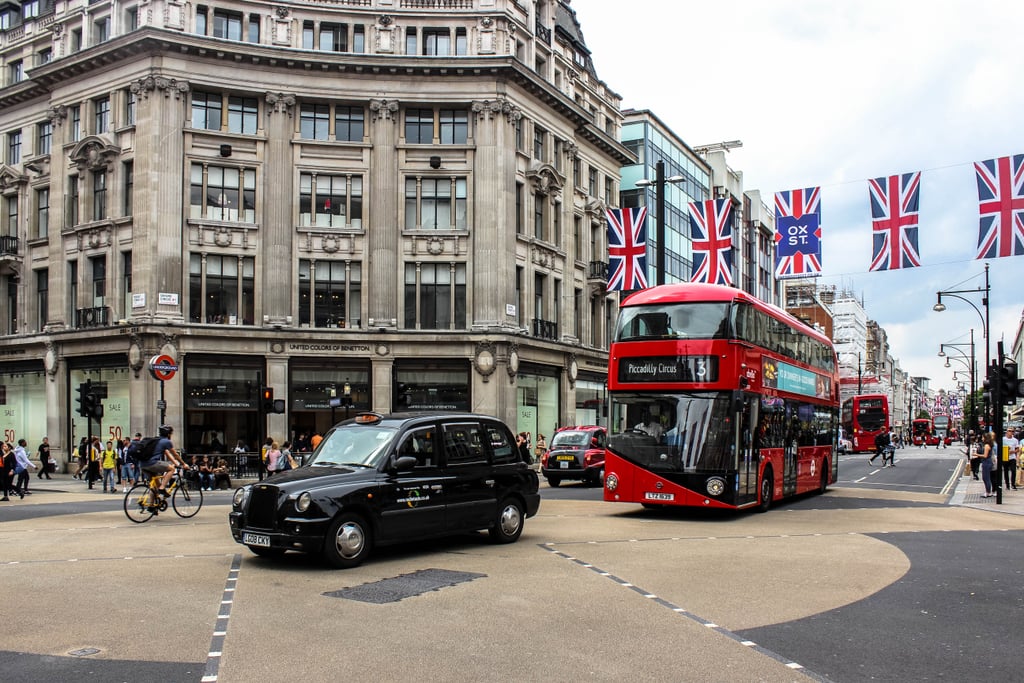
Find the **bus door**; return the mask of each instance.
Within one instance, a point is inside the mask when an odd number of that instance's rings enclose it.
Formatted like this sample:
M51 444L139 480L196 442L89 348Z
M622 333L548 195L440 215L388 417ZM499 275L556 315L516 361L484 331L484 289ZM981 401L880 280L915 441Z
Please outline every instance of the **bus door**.
M799 430L800 422L796 414L796 407L787 401L787 412L790 416L787 422L788 428L785 434L783 458L782 489L783 497L794 495L797 490Z
M735 423L736 427L737 461L736 465L738 474L736 505L742 505L757 501L758 491L759 450L761 446L755 438L759 421L759 413L760 401L759 396L751 394L739 394Z

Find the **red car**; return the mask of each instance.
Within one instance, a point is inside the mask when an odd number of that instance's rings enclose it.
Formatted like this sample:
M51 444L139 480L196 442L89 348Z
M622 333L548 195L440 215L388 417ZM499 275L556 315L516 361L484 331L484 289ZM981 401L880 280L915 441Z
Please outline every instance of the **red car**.
M606 437L606 427L592 425L560 428L553 436L548 451L541 456L541 472L551 487L556 487L564 480L581 480L593 485L603 485Z

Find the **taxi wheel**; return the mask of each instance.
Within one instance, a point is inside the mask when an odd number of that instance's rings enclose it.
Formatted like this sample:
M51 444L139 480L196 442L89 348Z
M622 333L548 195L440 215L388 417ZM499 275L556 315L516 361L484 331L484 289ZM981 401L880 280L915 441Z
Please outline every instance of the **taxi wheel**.
M329 564L337 568L349 568L357 566L367 558L372 547L370 530L366 522L361 516L350 513L343 513L336 518L329 528L324 545L324 555Z
M495 522L489 530L491 540L497 543L511 543L516 541L522 533L525 516L522 504L514 498L506 498L499 507Z
M561 484L561 479L557 477L547 477L547 481L550 487L557 487Z

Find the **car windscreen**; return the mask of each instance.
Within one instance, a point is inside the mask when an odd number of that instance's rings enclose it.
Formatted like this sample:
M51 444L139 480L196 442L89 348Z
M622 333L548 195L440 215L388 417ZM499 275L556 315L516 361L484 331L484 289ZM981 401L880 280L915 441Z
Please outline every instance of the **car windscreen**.
M590 433L585 431L563 431L556 434L553 438L550 445L550 450L560 446L579 446L588 445L590 441Z
M379 425L346 424L330 431L321 442L310 459L309 464L327 466L349 465L367 467L377 467L385 457L397 433L396 428Z

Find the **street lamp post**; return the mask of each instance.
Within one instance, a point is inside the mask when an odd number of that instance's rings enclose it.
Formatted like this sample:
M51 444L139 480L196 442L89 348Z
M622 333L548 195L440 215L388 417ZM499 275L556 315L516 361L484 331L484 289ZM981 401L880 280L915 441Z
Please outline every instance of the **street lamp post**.
M665 221L666 206L665 191L666 183L676 184L686 179L682 176L665 177L665 166L664 161L659 159L655 164L655 180L645 179L638 180L634 185L638 187L648 187L652 185L655 187L656 221L656 234L655 238L657 242L656 255L656 285L665 285L666 226Z
M977 421L975 401L975 393L977 388L976 377L975 343L974 341L974 328L970 329L970 343L941 343L938 357L946 357L945 367L951 367L949 362L950 358L966 364L970 380L971 399L969 421L970 427L976 431L980 431ZM960 351L957 356L947 356L944 349L947 347L958 349L961 347L969 347L970 351L969 360L967 355Z

